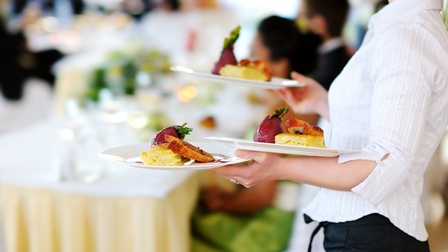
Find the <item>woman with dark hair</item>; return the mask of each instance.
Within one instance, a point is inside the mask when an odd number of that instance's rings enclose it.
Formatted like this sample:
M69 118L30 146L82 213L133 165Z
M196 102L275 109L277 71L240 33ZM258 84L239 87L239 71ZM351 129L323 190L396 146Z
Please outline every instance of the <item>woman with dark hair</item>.
M289 78L290 72L295 71L307 75L311 73L316 68L318 54L317 49L322 40L318 36L310 33L301 33L295 22L291 20L277 16L271 16L262 20L258 27L257 33L253 41L251 53L253 58L268 62L275 77Z

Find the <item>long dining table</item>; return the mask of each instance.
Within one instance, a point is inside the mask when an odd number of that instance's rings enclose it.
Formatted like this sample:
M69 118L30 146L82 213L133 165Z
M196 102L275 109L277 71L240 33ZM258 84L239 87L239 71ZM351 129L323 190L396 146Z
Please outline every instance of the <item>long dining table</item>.
M36 252L84 252L93 251L98 252L131 251L188 251L190 239L190 216L196 204L199 191L200 181L198 173L191 171L160 171L139 169L111 163L98 159L91 160L95 165L94 172L68 176L64 169L67 159L61 159L63 146L60 137L66 126L66 119L52 117L38 123L0 136L0 191L2 219L6 251L11 252L31 251Z

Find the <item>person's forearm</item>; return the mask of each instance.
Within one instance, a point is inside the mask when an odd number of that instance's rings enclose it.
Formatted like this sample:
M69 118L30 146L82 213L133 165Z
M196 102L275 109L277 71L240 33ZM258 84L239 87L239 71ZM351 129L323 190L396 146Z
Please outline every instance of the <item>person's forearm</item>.
M349 191L366 179L376 166L375 161L363 160L359 160L347 162L342 164L338 164L338 157L331 158L307 157L294 157L282 159L282 167L280 177L282 179L286 179L330 189L344 191ZM289 159L295 159L294 161Z

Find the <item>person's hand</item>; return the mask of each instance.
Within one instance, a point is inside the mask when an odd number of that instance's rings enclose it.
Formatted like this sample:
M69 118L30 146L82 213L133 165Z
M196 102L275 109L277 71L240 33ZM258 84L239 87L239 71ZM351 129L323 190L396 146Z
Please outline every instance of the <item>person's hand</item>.
M244 186L248 188L261 183L264 182L283 179L281 172L281 164L282 160L281 155L277 154L260 152L243 150L236 150L235 155L241 158L253 160L247 165L232 165L209 170L213 173L219 174L236 183Z
M287 88L271 91L277 95L286 102L291 110L298 114L318 114L327 119L329 119L328 106L328 93L319 83L312 79L300 74L296 72L292 72L291 77L295 80L304 85L304 87L298 88Z

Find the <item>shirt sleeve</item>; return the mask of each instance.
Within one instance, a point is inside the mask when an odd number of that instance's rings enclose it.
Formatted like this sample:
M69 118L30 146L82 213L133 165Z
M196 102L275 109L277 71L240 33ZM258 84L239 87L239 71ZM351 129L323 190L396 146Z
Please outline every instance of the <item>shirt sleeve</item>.
M376 40L375 52L370 59L372 65L369 75L373 84L371 102L371 118L369 143L359 154L341 155L339 159L339 163L360 159L376 161L376 166L369 176L362 182L351 190L361 196L376 206L400 187L406 179L413 174L412 169L416 154L421 142L422 133L425 129L425 124L431 101L431 87L434 75L426 67L422 67L429 52L423 51L432 46L423 41L420 35L413 31L404 28L386 33Z

